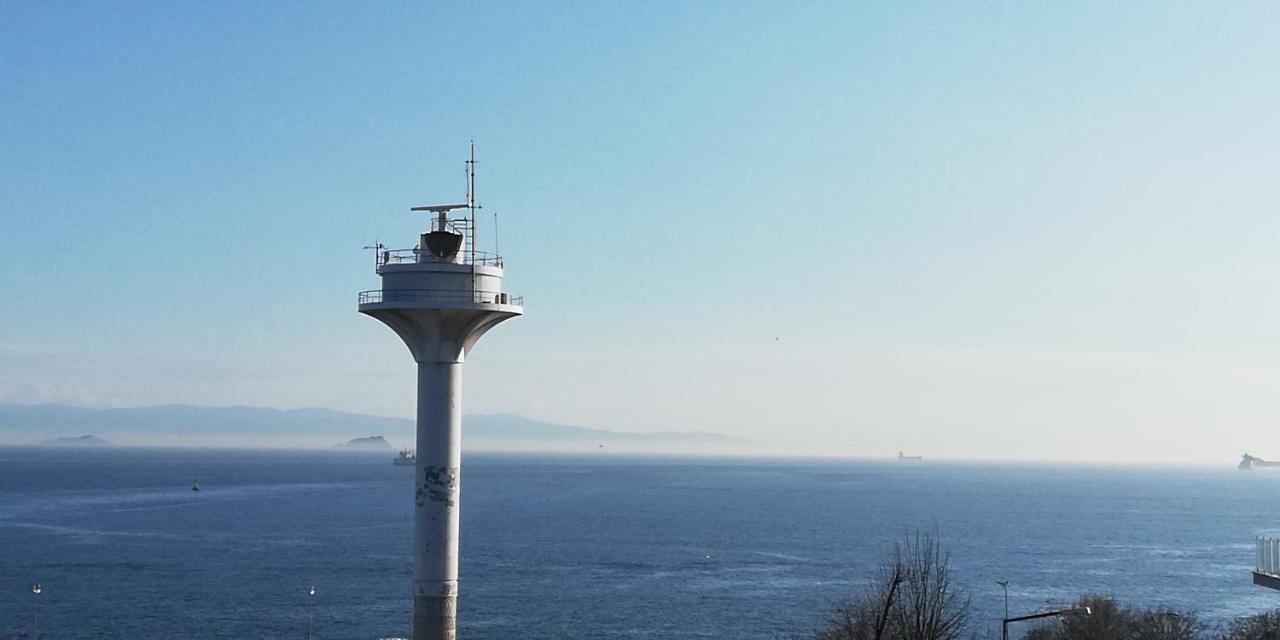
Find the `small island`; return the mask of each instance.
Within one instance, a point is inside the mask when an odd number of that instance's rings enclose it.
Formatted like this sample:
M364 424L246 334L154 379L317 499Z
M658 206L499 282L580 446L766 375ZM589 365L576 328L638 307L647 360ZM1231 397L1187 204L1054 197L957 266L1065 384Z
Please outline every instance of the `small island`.
M394 450L395 448L380 435L355 438L344 444L335 445L336 448L365 451L379 451Z
M111 446L109 442L93 435L61 437L40 441L40 446L81 447L100 447Z

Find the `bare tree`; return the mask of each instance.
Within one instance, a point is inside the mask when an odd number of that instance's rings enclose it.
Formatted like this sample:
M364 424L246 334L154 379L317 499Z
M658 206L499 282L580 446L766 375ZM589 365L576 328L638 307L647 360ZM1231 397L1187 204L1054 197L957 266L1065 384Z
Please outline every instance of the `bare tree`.
M895 550L895 564L906 568L900 596L894 603L893 612L897 634L894 640L959 640L969 619L970 602L955 584L948 557L942 553L934 536L917 533L913 539L899 545Z
M1110 596L1086 595L1077 600L1077 607L1090 607L1092 614L1088 616L1075 616L1046 623L1034 628L1024 636L1022 640L1194 640L1203 636L1204 630L1197 617L1191 612L1163 609L1134 610L1123 606Z
M1196 615L1190 612L1167 609L1152 609L1136 612L1133 616L1131 640L1193 640L1203 635L1204 629Z
M935 535L918 533L896 544L892 554L882 562L876 581L864 592L835 610L814 637L818 640L960 640L969 618L970 603L954 582L948 557L940 551Z
M1056 640L1130 640L1132 616L1129 611L1123 608L1109 595L1083 595L1076 603L1076 607L1088 607L1092 614L1085 616L1073 616L1061 619L1059 625L1061 631Z
M1280 609L1239 618L1232 622L1223 636L1223 640L1280 640Z
M895 555L892 560L882 562L876 581L857 597L837 607L829 616L825 624L815 636L816 640L884 640L898 592L906 571Z

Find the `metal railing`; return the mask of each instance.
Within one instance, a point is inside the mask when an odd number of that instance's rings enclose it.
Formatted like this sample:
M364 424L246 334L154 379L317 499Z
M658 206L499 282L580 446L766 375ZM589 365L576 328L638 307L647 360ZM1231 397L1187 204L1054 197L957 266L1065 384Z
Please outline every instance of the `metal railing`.
M502 304L523 307L523 296L514 296L506 292L482 291L400 289L401 290L373 290L360 292L358 304L426 302L446 302L480 304Z
M500 255L481 251L472 252L464 249L459 250L456 255L448 259L438 258L429 251L415 247L411 249L382 249L377 253L376 262L377 267L390 264L409 264L438 262L458 264L503 267L503 259Z
M1266 536L1258 536L1257 540L1258 550L1257 567L1255 571L1259 573L1265 573L1269 576L1280 576L1280 539L1274 538L1266 538Z
M1256 572L1273 576L1280 576L1280 539L1260 536L1256 540Z

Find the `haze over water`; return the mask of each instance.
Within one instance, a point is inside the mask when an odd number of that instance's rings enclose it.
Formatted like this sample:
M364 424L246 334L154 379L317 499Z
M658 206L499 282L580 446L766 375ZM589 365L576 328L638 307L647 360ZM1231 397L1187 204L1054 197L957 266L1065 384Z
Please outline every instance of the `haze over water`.
M1215 622L1272 606L1274 594L1250 585L1254 534L1273 524L1265 517L1280 496L1280 474L1220 468L1082 467L879 461L822 461L467 454L463 468L461 631L472 638L771 637L811 630L831 604L870 577L881 553L906 531L936 529L975 605L975 632L991 636L1003 606L997 580L1010 580L1010 609L1017 612L1068 601L1083 592L1111 593L1131 604L1183 606ZM366 638L407 633L409 614L411 470L391 466L388 455L184 450L66 450L2 448L0 460L0 631L20 631L29 623L30 583L42 582L41 624L51 638L297 638L304 626L304 589L315 583L317 638ZM189 491L197 475L203 491Z

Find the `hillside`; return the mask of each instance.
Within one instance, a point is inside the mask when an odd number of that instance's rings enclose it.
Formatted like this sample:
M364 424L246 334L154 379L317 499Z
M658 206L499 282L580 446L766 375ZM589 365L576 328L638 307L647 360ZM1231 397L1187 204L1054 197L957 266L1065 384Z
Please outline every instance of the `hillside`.
M127 446L228 446L331 447L335 441L346 442L363 434L383 434L390 447L413 446L414 422L408 419L349 413L319 408L285 410L245 406L211 407L179 405L127 408L95 409L54 404L26 405L0 404L0 444L29 444L84 433ZM739 443L743 440L706 432L627 432L550 423L511 414L477 414L464 416L464 437L469 446L503 448L553 448L556 443L578 449L582 446L625 445L642 448L648 445L710 445Z

